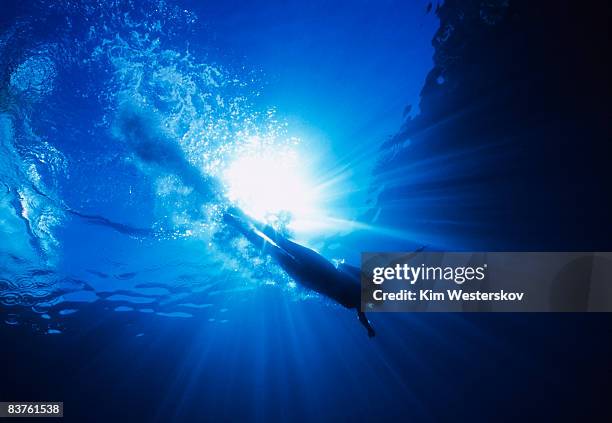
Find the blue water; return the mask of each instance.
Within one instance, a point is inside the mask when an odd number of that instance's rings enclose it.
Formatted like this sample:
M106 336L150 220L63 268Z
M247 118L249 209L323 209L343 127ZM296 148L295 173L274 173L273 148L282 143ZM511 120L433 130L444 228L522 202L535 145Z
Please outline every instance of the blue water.
M418 102L418 93L432 64L430 41L438 20L416 4L397 14L398 4L361 5L348 15L343 12L348 5L333 5L322 14L320 5L250 4L246 5L119 2L99 5L95 2L60 3L43 1L8 5L9 16L1 36L3 84L0 124L2 135L2 301L6 324L29 324L34 330L59 334L85 307L102 305L110 313L143 313L177 319L190 318L207 321L212 328L236 320L235 307L245 301L251 303L258 290L276 290L293 303L310 302L334 311L327 301L303 290L237 235L230 233L219 218L223 208L235 203L261 220L286 216L287 234L334 259L356 261L361 250L378 247L335 242L340 237L362 228L360 217L367 208L377 146L401 123L404 104ZM238 168L238 185L292 158L292 169L277 168L257 186L234 189L226 174ZM254 204L241 203L241 193L256 189ZM298 172L302 178L277 187L274 182ZM362 32L364 20L377 15L368 32ZM398 54L408 44L414 47L409 56ZM287 156L267 158L286 148ZM297 190L303 198L286 201ZM249 161L236 161L252 150ZM312 185L317 199L306 194Z
M456 239L385 224L375 204L381 189L395 182L404 167L379 170L388 158L379 151L406 119L418 117L420 92L433 65L432 39L440 24L435 13L426 13L428 2L311 2L65 1L4 2L0 27L0 306L4 341L24 359L15 364L14 383L2 385L5 399L65 401L65 415L82 419L100 398L107 403L92 420L186 420L235 421L241 419L346 421L407 416L423 421L452 416L472 387L520 369L538 373L546 382L555 378L553 370L538 370L527 353L514 351L517 342L492 337L491 333L545 330L550 321L492 317L486 323L473 317L390 315L371 316L378 337L370 341L352 312L295 284L276 264L223 224L222 210L236 204L329 258L358 265L360 251L456 246ZM248 188L233 187L229 168L245 155L266 164L236 178ZM405 178L413 182L436 174L425 165ZM281 198L267 198L263 211L256 199L286 189ZM422 198L414 209L440 209ZM513 391L519 380L499 388L500 396ZM396 216L413 209L408 195ZM561 347L555 338L539 349ZM294 191L282 181L305 185ZM490 416L497 412L483 404Z

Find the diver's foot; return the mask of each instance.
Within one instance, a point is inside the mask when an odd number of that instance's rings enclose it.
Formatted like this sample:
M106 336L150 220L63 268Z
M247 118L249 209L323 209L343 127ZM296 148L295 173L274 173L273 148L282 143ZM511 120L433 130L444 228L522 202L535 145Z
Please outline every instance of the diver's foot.
M357 313L358 318L360 322L366 329L368 333L368 336L371 338L375 336L375 332L367 318L364 312L358 310Z

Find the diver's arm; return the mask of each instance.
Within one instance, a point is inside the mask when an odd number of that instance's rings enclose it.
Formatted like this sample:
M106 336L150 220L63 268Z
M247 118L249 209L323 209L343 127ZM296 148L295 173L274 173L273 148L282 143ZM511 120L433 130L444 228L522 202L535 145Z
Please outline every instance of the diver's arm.
M375 336L375 332L364 312L360 311L357 312L357 313L360 323L367 329L368 335L370 338Z
M290 267L294 267L296 262L293 256L277 245L264 234L258 231L253 224L254 221L237 209L232 209L222 215L224 222L241 233L252 245L264 252L271 255L285 270L289 270Z
M244 214L237 214L233 209L231 213L228 212L224 213L223 218L224 222L233 228L237 230L246 237L248 241L255 246L262 248L267 244L266 238L257 233L251 225L250 221L246 219Z

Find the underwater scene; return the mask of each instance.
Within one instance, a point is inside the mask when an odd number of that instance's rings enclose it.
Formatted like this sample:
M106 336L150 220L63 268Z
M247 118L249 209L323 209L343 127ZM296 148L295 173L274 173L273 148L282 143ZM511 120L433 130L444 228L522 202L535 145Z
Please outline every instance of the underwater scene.
M333 291L303 282L301 273L319 265L350 278L365 251L577 251L610 249L610 190L599 182L609 178L609 117L601 83L610 79L594 44L582 50L586 37L606 28L565 2L477 1L386 1L2 0L0 22L0 347L4 371L0 378L0 401L63 401L65 421L491 421L520 419L527 408L544 418L556 417L559 401L578 401L572 389L608 383L590 367L606 356L611 321L604 315L403 313L361 313L352 286Z

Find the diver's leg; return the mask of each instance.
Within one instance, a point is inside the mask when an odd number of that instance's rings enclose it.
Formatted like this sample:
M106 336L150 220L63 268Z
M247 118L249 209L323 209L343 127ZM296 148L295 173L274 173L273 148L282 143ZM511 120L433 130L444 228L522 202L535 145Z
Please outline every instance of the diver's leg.
M374 337L375 336L375 332L373 328L365 315L365 313L361 311L358 311L357 314L358 314L358 318L362 325L367 329L369 338L370 337Z

